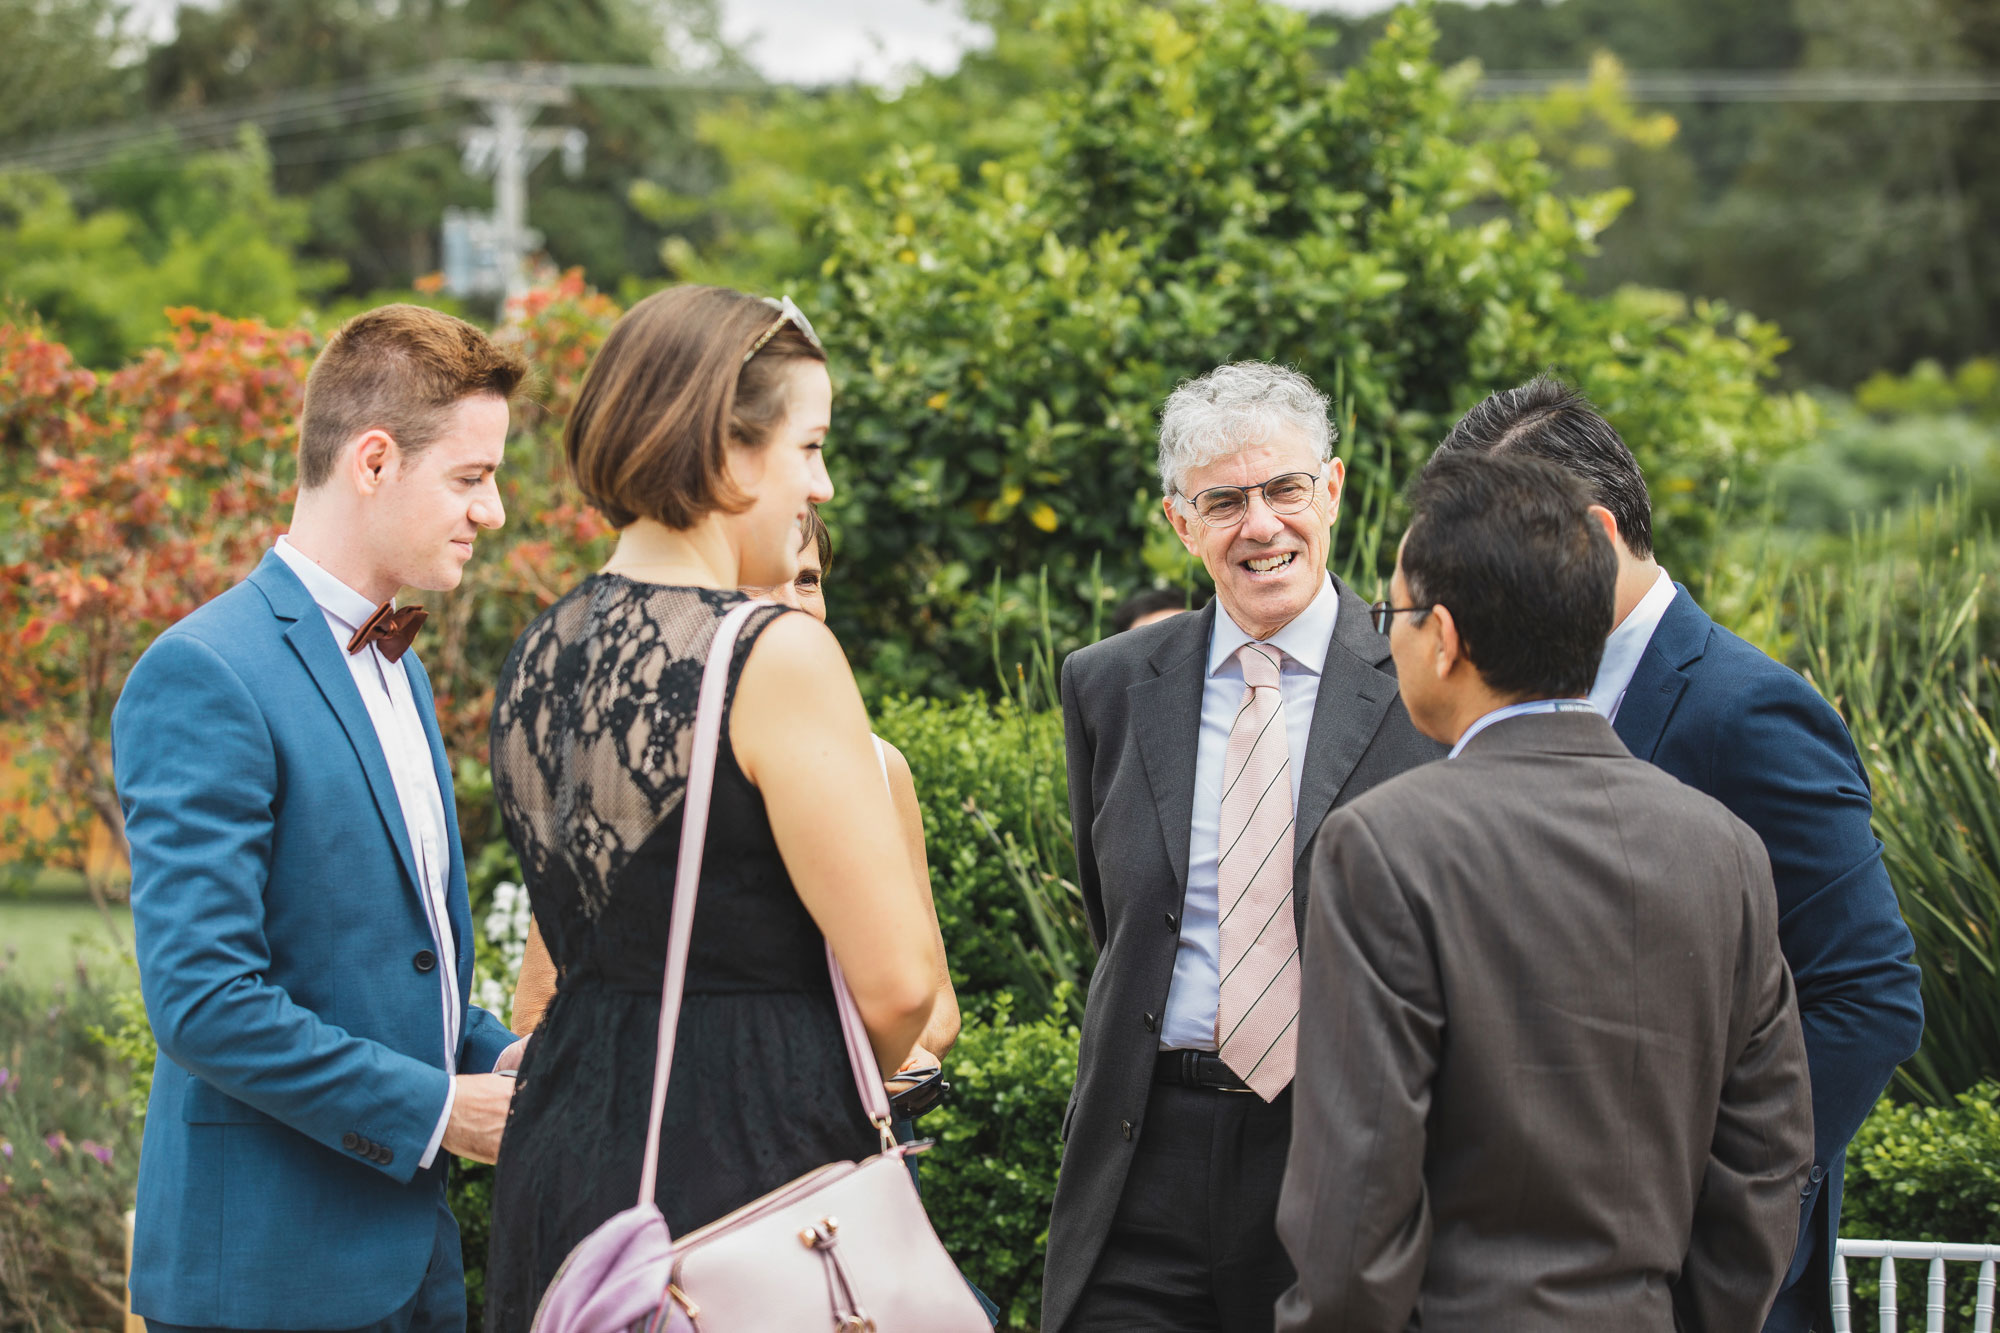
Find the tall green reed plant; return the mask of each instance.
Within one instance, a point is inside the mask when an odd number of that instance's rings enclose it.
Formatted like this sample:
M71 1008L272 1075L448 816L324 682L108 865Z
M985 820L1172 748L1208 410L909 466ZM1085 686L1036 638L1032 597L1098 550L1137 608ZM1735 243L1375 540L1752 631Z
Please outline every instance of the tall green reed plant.
M1995 541L1959 497L1946 497L1899 520L1858 525L1844 557L1788 579L1802 669L1846 718L1874 786L1875 828L1923 969L1926 1032L1920 1052L1898 1071L1903 1091L1931 1106L1952 1107L1955 1095L2000 1074L2000 740L1992 723L2000 704L2000 673L1981 637L1993 620Z

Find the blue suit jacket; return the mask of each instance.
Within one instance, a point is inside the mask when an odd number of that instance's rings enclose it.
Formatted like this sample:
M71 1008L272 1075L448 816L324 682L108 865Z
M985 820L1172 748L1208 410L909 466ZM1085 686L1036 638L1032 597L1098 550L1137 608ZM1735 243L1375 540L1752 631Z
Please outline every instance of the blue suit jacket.
M1617 715L1615 730L1632 753L1718 800L1759 834L1770 858L1780 914L1780 944L1793 974L1810 1066L1816 1162L1801 1202L1800 1241L1785 1287L1799 1283L1816 1254L1829 1262L1838 1227L1845 1148L1900 1064L1919 1046L1923 1021L1914 948L1871 827L1872 802L1867 778L1847 729L1835 709L1798 675L1712 621L1681 586L1643 655ZM1823 1326L1831 1326L1827 1292L1816 1285L1793 1296L1819 1310ZM1784 1294L1770 1328L1793 1327Z
M163 633L134 667L112 718L115 771L131 849L134 926L144 1000L160 1051L143 1138L131 1291L136 1312L177 1325L279 1329L359 1327L386 1317L415 1295L434 1247L447 1155L417 1170L450 1086L435 958L410 843L389 770L365 706L317 604L275 553L251 577ZM403 657L430 742L449 827L451 873L448 898L462 1004L472 976L472 931L449 771L427 678L413 654ZM487 1072L513 1036L490 1014L467 1006L455 1072Z

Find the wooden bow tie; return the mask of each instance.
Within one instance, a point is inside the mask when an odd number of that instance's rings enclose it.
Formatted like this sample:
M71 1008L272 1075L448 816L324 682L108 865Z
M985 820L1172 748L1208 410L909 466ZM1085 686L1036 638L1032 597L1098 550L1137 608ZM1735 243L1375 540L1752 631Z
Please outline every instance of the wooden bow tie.
M420 606L415 605L397 609L392 602L384 602L354 634L347 645L349 654L357 653L373 643L390 662L395 663L410 646L417 633L427 619L427 612Z

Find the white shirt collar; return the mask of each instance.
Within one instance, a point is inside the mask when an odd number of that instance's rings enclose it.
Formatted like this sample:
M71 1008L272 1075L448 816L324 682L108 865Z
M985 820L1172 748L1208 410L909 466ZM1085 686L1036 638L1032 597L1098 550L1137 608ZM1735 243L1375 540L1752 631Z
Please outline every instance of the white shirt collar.
M1613 719L1635 673L1642 656L1676 594L1675 584L1663 568L1648 592L1608 637L1594 684L1588 695L1589 702L1603 716Z
M340 621L350 629L359 629L376 612L377 604L342 582L293 546L286 536L279 536L275 544L275 552L293 571L322 610Z
M1505 706L1489 712L1473 722L1458 739L1447 757L1454 760L1478 734L1496 723L1517 717L1538 714L1592 710L1592 706L1584 700L1568 698L1532 700Z
M1329 573L1324 575L1321 588L1307 608L1265 642L1280 649L1288 659L1315 675L1322 674L1331 638L1337 622L1339 597ZM1251 635L1238 626L1218 597L1206 672L1211 677L1247 643L1254 641Z

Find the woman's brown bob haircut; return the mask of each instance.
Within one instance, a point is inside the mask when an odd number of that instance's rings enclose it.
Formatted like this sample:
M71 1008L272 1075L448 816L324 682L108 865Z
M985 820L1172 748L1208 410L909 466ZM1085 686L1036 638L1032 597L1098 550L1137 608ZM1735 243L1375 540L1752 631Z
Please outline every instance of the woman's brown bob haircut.
M729 482L725 469L728 444L760 448L787 411L790 364L803 360L825 363L825 355L787 321L746 364L743 358L779 317L772 305L729 288L688 285L657 292L634 305L614 327L589 370L563 437L571 473L586 499L617 529L645 516L675 530L689 529L711 511L741 512L751 501Z
M475 326L442 312L407 304L391 304L354 316L333 333L308 372L300 420L299 477L302 489L314 489L330 479L341 451L361 433L379 428L395 439L404 467L435 442L448 425L452 409L460 401L483 393L510 399L528 372L521 357L497 346Z

